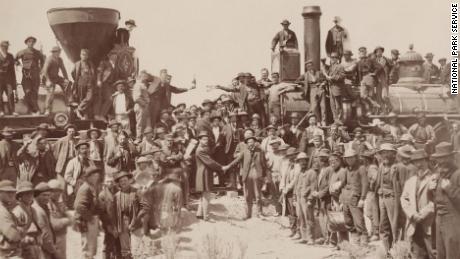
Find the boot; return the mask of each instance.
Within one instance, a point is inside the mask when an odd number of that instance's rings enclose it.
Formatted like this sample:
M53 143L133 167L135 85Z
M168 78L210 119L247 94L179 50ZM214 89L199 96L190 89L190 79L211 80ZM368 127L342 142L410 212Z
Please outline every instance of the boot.
M361 235L360 240L360 244L363 246L367 246L369 242L368 237L366 234L362 234L364 235Z
M350 243L356 245L358 245L360 242L360 237L358 233L354 232L350 232Z
M378 241L379 239L380 238L376 235L372 235L372 237L370 239L371 242Z
M294 237L293 235L292 240L297 240L301 239L301 235L299 231L296 231Z

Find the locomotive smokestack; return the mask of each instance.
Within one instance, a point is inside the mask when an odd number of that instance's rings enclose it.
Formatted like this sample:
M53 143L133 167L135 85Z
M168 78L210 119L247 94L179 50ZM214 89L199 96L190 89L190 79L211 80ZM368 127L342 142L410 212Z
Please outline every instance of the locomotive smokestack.
M304 45L305 61L312 59L315 69L318 70L320 69L320 21L321 11L319 6L305 6L303 9L302 15L304 19Z

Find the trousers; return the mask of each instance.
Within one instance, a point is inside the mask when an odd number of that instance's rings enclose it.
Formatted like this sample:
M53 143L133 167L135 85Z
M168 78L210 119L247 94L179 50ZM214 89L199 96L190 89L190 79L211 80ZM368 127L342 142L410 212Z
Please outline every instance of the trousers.
M22 78L22 82L21 82L24 93L24 102L29 112L37 112L39 111L38 102L38 92L40 83L40 79L39 72L40 71L26 70L23 69L22 74L23 74Z
M289 225L292 232L294 233L298 231L297 221L298 221L296 210L296 205L295 207L294 202L293 193L291 192L286 194L287 212L289 220Z
M5 93L7 97L7 103L6 101L7 107L7 114L12 114L15 110L14 96L13 85L2 78L0 78L0 112L4 112L4 107L3 94Z
M299 227L302 240L309 241L314 241L314 237L313 237L315 225L314 210L314 208L312 204L308 204L307 200L303 197L297 197L297 213L299 221Z
M150 113L148 107L143 107L136 103L134 106L134 110L136 121L136 136L138 139L142 139L143 134L144 130L147 126L151 126L150 117Z
M342 101L342 96L340 95L336 96L332 95L330 97L330 104L333 115L334 120L337 121L341 120L343 115L343 111L342 106L343 102Z
M198 217L203 217L203 219L207 219L209 216L209 205L211 197L211 193L206 191L202 193L199 203L196 215Z
M255 198L256 202L257 208L259 215L262 211L262 196L261 192L262 180L258 178L248 177L247 178L243 185L244 198L245 198L247 206L247 216L250 217L252 216L252 208L254 200Z
M357 233L360 235L366 235L367 237L367 232L364 221L363 210L362 208L359 208L355 205L348 204L344 203L343 206L343 211L344 215L345 225L348 231L352 233Z
M395 230L398 228L397 224L397 220L395 199L393 196L387 197L382 196L379 200L380 218L380 222L379 226L380 232L380 236L385 248L387 251L391 248L393 243L397 240L397 234Z
M459 226L460 220L457 215L451 214L447 214L445 215L437 215L436 220L436 243L437 259L460 259L460 230Z
M379 226L380 222L379 217L379 209L378 198L375 192L368 192L366 197L365 204L365 216L370 219L371 224L371 228L369 229L372 235L379 235Z
M112 96L116 90L112 87L111 83L106 83L101 86L97 91L97 97L94 101L94 105L95 113L100 116L105 117L107 116L112 107Z
M325 126L326 123L326 104L325 93L324 89L315 86L310 88L310 112L314 114Z
M68 84L64 78L60 77L57 78L51 81L51 84L47 85L46 88L45 110L47 112L51 112L54 99L56 85L59 85L61 88L65 97L66 102L68 105L72 98L71 97L72 93L68 93Z
M87 223L87 232L81 233L81 237L83 256L84 259L94 259L97 252L97 239L99 231L99 221L97 216L93 216Z

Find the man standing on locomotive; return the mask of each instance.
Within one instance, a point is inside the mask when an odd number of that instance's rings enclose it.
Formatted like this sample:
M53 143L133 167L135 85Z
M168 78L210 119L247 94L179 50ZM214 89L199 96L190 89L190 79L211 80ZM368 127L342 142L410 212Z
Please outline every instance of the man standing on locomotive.
M16 76L14 66L15 61L13 56L8 51L9 45L9 41L2 41L0 44L0 116L4 116L3 97L3 93L7 94L7 100L8 114L16 115L15 110L14 100L15 98L14 91L16 91Z
M22 63L22 82L21 82L24 93L24 100L29 112L30 112L34 115L39 115L38 98L38 91L40 83L40 71L44 64L44 55L38 50L34 48L34 44L35 44L37 40L34 36L30 36L25 39L26 48L18 52L16 56L16 64L19 65Z
M96 79L96 75L95 68L91 61L89 61L89 56L90 54L88 49L81 49L80 56L81 59L75 63L74 69L72 70L71 74L74 80L74 86L72 90L72 94L74 95L74 100L78 102L78 107L76 111L77 116L81 119L85 118L89 118L93 114L88 114L92 111L89 108L92 101L94 92L93 91Z

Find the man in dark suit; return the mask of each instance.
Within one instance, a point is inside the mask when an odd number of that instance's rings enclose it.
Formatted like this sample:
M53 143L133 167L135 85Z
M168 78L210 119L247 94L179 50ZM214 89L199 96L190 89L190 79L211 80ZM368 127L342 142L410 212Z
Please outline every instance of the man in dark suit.
M80 118L88 118L92 117L93 113L90 106L92 104L94 91L93 93L96 78L96 74L95 69L93 63L89 59L89 54L90 54L88 49L81 49L80 57L81 59L75 63L74 69L72 70L71 74L74 80L73 88L72 90L73 100L79 103L76 113Z
M277 33L274 37L272 41L271 48L272 51L274 51L277 44L279 43L280 52L284 50L284 48L293 49L298 49L298 43L296 35L293 31L289 29L290 22L287 20L283 20L281 23L282 27L283 25L283 30Z
M9 41L2 41L0 44L0 98L0 115L2 117L4 113L3 108L3 95L4 91L7 96L8 114L15 114L14 101L14 91L16 91L16 85L15 62L14 58L12 54L8 52L9 45Z
M339 63L341 59L344 51L344 42L348 37L347 33L345 29L339 25L340 19L340 18L336 16L333 21L335 25L334 27L329 30L327 35L326 42L326 52L329 57L333 52L337 53L339 58Z
M147 90L150 95L150 103L151 119L152 127L155 127L155 124L159 121L160 115L161 110L170 108L171 104L171 99L172 93L182 93L195 88L195 85L187 89L185 88L179 88L171 85L170 78L166 69L162 69L160 72L160 77L153 80L150 84Z
M263 184L263 180L267 173L267 163L263 151L256 145L257 139L253 136L252 136L245 139L245 143L247 144L247 148L239 154L238 158L233 161L230 165L234 165L242 161L242 178L245 198L247 206L247 214L245 219L248 219L252 217L252 208L254 198L256 201L258 212L258 216L262 216L262 197L261 188Z
M116 67L117 56L117 52L110 52L107 59L101 61L97 70L97 86L94 93L94 111L98 113L96 113L95 118L99 120L105 120L105 118L108 114L112 106L111 97L114 92L115 94L115 88L113 87L113 83L118 80L118 71Z
M230 163L233 159L234 154L237 146L241 139L243 134L241 128L238 128L237 121L237 117L235 113L230 113L230 123L224 125L222 130L225 136L225 147L224 152L226 159L227 157L226 163ZM237 168L233 168L229 170L227 175L227 179L229 183L227 187L235 188L237 184L237 172L238 172Z

